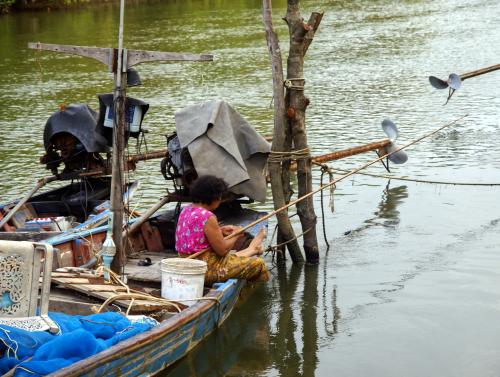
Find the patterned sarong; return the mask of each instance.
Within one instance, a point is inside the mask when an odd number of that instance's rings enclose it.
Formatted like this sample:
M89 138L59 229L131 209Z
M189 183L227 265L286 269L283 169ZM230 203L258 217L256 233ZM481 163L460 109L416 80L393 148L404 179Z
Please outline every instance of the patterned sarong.
M205 285L211 285L216 282L224 282L231 278L238 278L253 282L260 281L269 281L269 273L264 260L259 257L242 257L238 256L233 253L228 253L222 257L217 255L214 251L209 250L195 258L207 262L207 271L205 275Z

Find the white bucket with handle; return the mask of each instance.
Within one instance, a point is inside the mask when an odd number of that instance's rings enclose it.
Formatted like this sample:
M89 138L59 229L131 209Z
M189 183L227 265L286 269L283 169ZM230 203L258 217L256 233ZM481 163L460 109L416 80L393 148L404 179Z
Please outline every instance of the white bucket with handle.
M206 262L194 259L180 258L168 258L161 261L161 296L166 299L177 301L189 306L197 302L195 299L203 296L204 279L207 268Z

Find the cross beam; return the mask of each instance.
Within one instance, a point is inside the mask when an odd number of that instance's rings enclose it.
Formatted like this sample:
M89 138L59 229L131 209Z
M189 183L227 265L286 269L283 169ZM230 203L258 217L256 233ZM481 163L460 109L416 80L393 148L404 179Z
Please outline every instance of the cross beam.
M38 50L42 50L77 55L94 59L108 66L110 72L116 72L118 53L118 49L114 48L106 48L83 46L70 45L52 44L29 42L27 48ZM200 54L182 53L136 50L131 50L123 49L123 73L132 66L145 62L160 61L213 61L213 55L209 54Z

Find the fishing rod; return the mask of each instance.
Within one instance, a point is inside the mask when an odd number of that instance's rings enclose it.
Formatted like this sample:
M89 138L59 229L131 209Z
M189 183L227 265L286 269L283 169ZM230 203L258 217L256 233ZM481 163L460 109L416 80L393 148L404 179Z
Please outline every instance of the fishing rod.
M336 179L335 179L304 195L279 208L256 220L239 230L225 237L224 239L229 239L237 236L256 225L285 210L303 200L308 198L321 191L368 167L390 156L419 142L424 139L433 135L445 128L454 124L468 116L468 114L466 114L424 135L401 147L399 147L365 164L360 167L349 172ZM209 247L191 255L186 258L193 259L209 250Z
M500 64L487 67L476 70L459 75L454 73L451 73L446 81L438 78L434 76L429 76L429 81L432 86L436 89L444 89L449 88L449 95L447 100L445 104L446 105L456 90L460 88L464 80L482 75L493 71L500 70Z

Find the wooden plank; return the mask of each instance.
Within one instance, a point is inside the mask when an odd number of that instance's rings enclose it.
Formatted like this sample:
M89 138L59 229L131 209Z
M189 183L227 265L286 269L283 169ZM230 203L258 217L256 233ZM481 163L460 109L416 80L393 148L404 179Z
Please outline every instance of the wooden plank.
M81 283L78 282L78 279L72 278L53 278L51 282L59 284L66 288L94 297L98 298L102 300L106 300L110 296L102 295L98 292L90 292L88 286L90 285L88 279L84 279L85 281ZM108 286L117 288L122 286L114 285L111 284ZM100 283L96 285L101 285Z
M51 275L52 278L61 277L78 277L80 276L76 273L64 272L59 272L55 271L57 272L52 272Z
M56 277L51 279L53 283L59 284L66 288L82 293L88 296L93 297L105 301L111 297L114 297L117 293L122 294L125 290L124 286L112 284L90 284L88 279L69 277ZM134 312L142 311L147 312L159 310L165 306L157 302L148 300L136 299L132 310ZM131 300L119 300L114 303L124 308L128 308Z
M109 284L79 284L78 287L87 291L88 292L126 292L126 288L122 286L115 285ZM70 285L70 287L74 287L74 285Z
M143 62L154 61L213 61L213 55L209 54L198 54L184 53L164 52L154 51L132 50L127 50L127 68L132 66Z
M82 278L97 279L100 277L97 275L95 275L89 272L69 271L56 271L51 274L53 278Z
M101 62L109 67L111 67L113 52L113 48L104 48L81 46L69 45L53 44L49 44L37 42L38 43L28 42L28 48L32 49L66 53L76 55L92 58Z
M140 231L146 244L147 248L150 252L157 253L162 252L164 249L161 239L161 236L157 227L151 225L148 221L140 226Z
M52 281L57 283L64 284L88 284L90 283L89 279L85 278L65 277L56 277L58 278L53 278Z
M130 259L127 264L125 268L129 280L133 280L147 282L161 282L161 272L160 268L161 260L167 258L171 255L173 257L178 256L174 254L158 253L144 253L139 257L143 258L147 257L151 259L152 265L148 266L138 266L138 259Z

